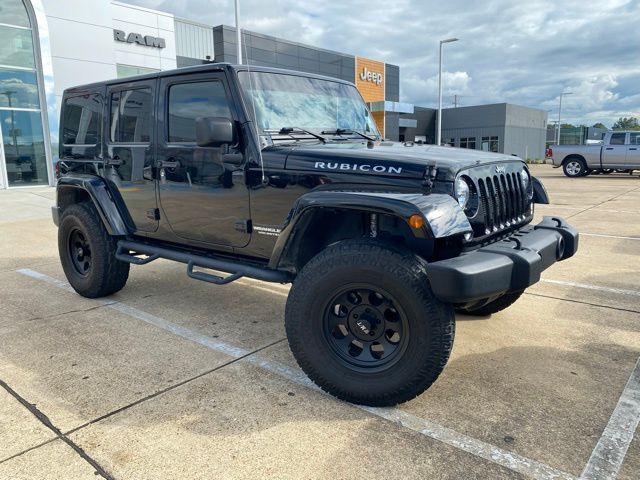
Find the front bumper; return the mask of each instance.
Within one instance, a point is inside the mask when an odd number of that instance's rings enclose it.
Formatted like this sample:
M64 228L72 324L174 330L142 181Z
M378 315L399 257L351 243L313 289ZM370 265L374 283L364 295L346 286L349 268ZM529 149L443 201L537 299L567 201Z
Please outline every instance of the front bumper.
M485 299L496 298L506 293L522 290L539 281L541 273L554 263L573 256L578 248L578 232L562 218L546 216L539 224L526 226L514 232L508 238L453 258L428 264L427 273L435 296L445 302L460 305L465 305Z

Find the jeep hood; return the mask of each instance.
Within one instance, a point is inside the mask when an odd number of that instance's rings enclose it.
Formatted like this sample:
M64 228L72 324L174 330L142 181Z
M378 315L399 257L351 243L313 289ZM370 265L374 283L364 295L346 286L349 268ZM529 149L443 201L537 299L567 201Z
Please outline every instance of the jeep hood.
M285 168L293 170L324 171L339 172L407 178L423 178L427 166L436 167L436 180L445 181L453 181L460 170L474 166L492 163L523 162L519 157L482 151L429 145L406 144L399 142L384 142L368 148L366 142L348 142L344 141L324 144L297 145L290 148L286 158Z

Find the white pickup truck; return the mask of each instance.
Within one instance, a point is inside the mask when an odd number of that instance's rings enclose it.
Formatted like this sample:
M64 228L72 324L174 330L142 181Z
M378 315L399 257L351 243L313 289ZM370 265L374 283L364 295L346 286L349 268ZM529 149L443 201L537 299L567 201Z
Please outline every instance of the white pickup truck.
M588 175L592 173L609 173L613 171L621 171L632 173L634 169L640 169L640 131L621 132L620 130L606 133L601 143L584 145L552 145L550 155L555 168L562 167L565 175L569 177L579 177Z

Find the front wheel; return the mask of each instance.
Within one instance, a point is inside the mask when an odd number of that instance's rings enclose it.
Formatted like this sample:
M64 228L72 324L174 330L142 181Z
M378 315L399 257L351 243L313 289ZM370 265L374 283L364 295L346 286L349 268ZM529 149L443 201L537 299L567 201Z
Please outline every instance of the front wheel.
M287 302L285 322L290 347L299 365L312 380L324 390L346 401L373 406L390 406L412 399L427 389L438 377L448 360L453 343L455 318L452 307L434 298L426 274L424 260L411 252L379 242L364 240L348 240L330 246L315 257L303 268L294 283Z

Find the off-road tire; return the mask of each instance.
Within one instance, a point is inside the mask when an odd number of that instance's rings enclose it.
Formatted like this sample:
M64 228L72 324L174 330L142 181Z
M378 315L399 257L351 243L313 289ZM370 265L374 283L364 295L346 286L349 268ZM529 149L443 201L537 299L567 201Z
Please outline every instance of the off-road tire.
M389 406L410 400L425 391L437 379L447 362L452 348L455 330L455 318L452 306L439 301L432 292L425 270L426 262L410 251L370 239L358 239L339 242L328 247L307 263L302 269L294 282L287 301L285 319L286 330L291 350L301 368L322 389L345 401L372 406ZM376 291L380 291L397 302L398 311L404 312L402 318L408 327L401 341L406 342L404 350L398 350L395 360L378 368L356 367L333 350L325 328L326 317L333 308L332 295L339 289L362 288L366 284ZM388 311L385 310L382 329L387 333L385 319Z
M587 175L588 170L586 164L584 160L578 157L569 157L564 161L562 165L563 169L563 173L568 177L572 178L576 178L581 177Z
M525 292L523 291L508 293L489 303L479 308L470 310L464 309L457 310L461 313L474 316L488 316L501 311L513 305L520 297Z
M126 284L129 273L129 263L119 261L115 257L117 245L116 239L108 234L95 208L91 203L85 202L69 206L64 210L60 220L58 235L58 248L63 269L70 284L78 294L88 298L96 298L110 295L122 289ZM81 273L79 267L75 266L72 254L72 246L75 254L76 247L71 244L71 235L75 235L74 239L84 239L89 250L90 261L85 273Z

